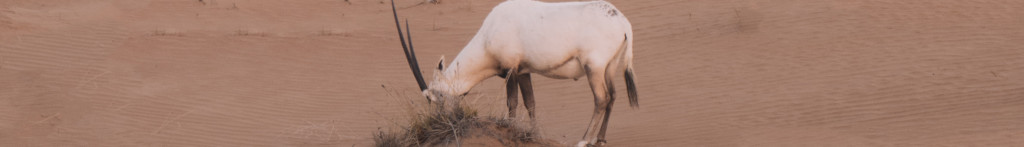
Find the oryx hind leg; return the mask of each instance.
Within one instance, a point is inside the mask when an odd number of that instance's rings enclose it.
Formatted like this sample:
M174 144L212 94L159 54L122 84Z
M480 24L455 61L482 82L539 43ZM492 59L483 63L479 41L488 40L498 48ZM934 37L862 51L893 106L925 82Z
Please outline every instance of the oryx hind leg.
M583 138L583 140L591 143L597 143L598 139L597 137L600 132L603 132L601 128L602 124L606 122L604 118L606 118L606 112L610 102L608 90L609 89L606 76L605 70L607 64L589 64L584 67L587 77L595 98L595 104L594 113ZM590 65L603 65L599 67Z
M535 107L534 109L535 104L531 78L530 74L523 74L516 77L522 94L524 104L529 114L529 116L531 120L535 119Z
M612 80L613 72L616 71L615 66L609 66L605 73L606 73L604 78L607 91L607 105L605 108L604 116L599 133L598 132L597 140L596 144L600 146L606 143L605 136L606 132L609 122L610 114L611 114L615 99L615 90L614 85Z

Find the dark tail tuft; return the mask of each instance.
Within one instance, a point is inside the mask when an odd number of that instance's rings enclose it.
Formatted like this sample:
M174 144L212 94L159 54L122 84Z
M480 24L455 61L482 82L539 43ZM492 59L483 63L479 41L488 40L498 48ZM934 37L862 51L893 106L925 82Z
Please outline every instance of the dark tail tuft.
M632 67L627 67L626 70L624 77L625 77L628 95L628 97L630 102L630 106L633 108L639 108L637 90L635 82L635 75L634 75Z

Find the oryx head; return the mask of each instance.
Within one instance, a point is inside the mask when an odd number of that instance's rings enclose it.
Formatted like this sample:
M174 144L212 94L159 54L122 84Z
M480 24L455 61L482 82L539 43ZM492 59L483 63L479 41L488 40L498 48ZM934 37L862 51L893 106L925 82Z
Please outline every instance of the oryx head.
M424 80L417 61L413 47L408 23L408 19L406 22L406 31L404 36L398 19L396 9L393 0L392 1L392 8L397 29L408 63L423 94L430 102L441 100L441 98L465 95L463 94L452 94L453 88L448 85L452 85L450 82L450 77L446 76L443 72L445 68L444 65L444 57L442 56L434 71L434 76L430 85L428 86ZM408 47L406 44L406 40L408 40Z

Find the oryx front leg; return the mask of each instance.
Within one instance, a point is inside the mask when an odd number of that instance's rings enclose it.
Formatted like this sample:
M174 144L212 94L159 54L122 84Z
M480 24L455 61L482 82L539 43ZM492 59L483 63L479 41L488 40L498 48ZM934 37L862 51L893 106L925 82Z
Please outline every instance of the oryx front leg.
M517 74L516 69L512 69L510 70L509 70L506 77L507 100L507 104L509 109L508 116L510 118L515 118L516 112L516 110L518 106L518 100L517 102L518 96L519 82L517 81L518 79L516 75Z
M609 89L605 71L606 67L604 65L608 64L589 64L584 67L590 85L594 95L595 106L593 115L583 139L590 144L596 144L604 138L598 138L599 134L603 134L604 129L601 129L602 125L607 122L605 118L608 108L611 101L608 89ZM600 66L592 66L594 65L602 65Z
M529 116L531 120L535 119L534 107L535 105L531 79L530 74L524 74L516 77L516 81L518 81L520 89L521 89L523 98L524 104L527 109Z

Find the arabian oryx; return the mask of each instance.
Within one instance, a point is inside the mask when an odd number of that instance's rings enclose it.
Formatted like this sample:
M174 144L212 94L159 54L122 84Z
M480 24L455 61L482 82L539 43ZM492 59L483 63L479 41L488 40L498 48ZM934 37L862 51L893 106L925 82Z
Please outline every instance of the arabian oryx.
M602 1L548 3L531 0L509 0L498 5L489 14L476 34L448 66L444 66L443 56L434 73L434 77L429 87L424 81L418 66L410 35L407 47L392 0L392 6L401 41L411 68L422 91L429 101L438 101L444 98L464 95L472 88L483 80L495 76L506 77L509 115L514 117L516 108L518 88L522 90L525 104L532 119L534 115L532 87L530 72L557 79L576 79L586 76L594 95L595 107L593 116L581 143L603 145L609 116L615 99L612 78L616 73L624 72L630 104L634 108L638 108L637 91L633 71L632 28L626 17L610 3ZM624 70L618 67L625 66Z

